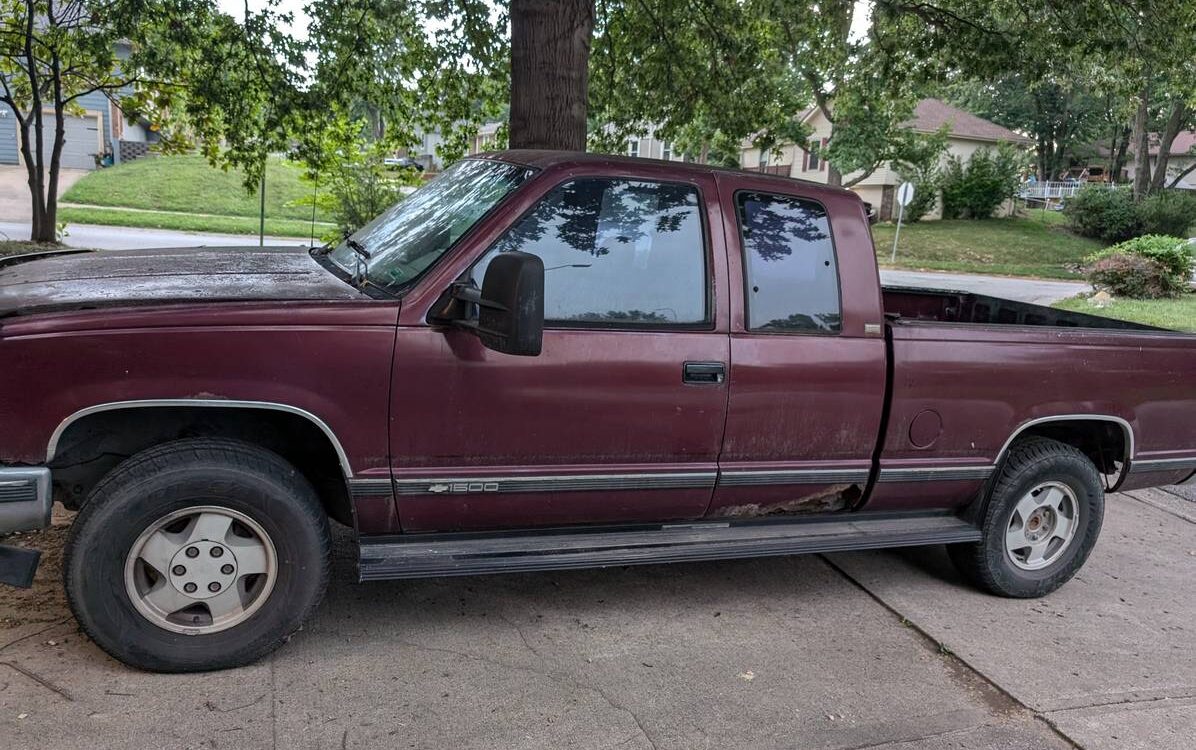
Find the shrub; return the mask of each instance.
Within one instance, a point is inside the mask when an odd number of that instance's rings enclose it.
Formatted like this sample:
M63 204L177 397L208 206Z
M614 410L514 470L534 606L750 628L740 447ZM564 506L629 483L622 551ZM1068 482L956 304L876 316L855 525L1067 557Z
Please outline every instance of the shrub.
M934 209L938 199L938 170L936 165L923 165L903 164L898 167L901 178L912 183L914 187L914 196L910 203L904 209L903 220L907 222L917 222Z
M1063 211L1073 231L1083 236L1095 238L1108 242L1121 242L1139 234L1141 224L1132 193L1128 188L1111 189L1097 186L1087 186L1066 201Z
M1016 150L1002 144L997 150L981 149L972 155L966 165L957 157L949 157L941 172L940 177L943 199L943 218L967 217L977 219L990 218L1006 199L1012 196L1015 190L1021 165L1019 156Z
M1149 196L1139 204L1138 209L1142 231L1147 234L1187 237L1196 229L1196 195L1184 191L1170 190Z
M1155 235L1147 235L1124 242L1088 257L1088 278L1094 287L1103 288L1115 295L1138 298L1176 297L1188 288L1192 272L1193 258L1192 246L1185 239Z

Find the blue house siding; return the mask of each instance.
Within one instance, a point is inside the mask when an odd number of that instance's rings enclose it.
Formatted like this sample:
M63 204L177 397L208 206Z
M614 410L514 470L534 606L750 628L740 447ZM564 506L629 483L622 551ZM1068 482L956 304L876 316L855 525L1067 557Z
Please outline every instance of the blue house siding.
M18 152L16 118L6 105L0 105L0 145L0 164L19 164Z
M6 105L0 105L4 113L0 117L0 164L19 164L19 157L16 118ZM85 110L102 112L101 131L103 135L104 151L112 150L111 138L112 130L110 102L102 92L93 92L79 98L76 102ZM47 135L52 135L52 118L48 121Z

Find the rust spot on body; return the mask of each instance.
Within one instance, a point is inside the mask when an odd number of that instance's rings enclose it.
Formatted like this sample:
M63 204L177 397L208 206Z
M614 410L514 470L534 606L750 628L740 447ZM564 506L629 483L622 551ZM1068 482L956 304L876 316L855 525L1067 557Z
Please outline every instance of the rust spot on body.
M753 518L784 515L798 515L833 512L843 510L859 499L861 491L857 484L841 484L830 486L820 492L785 501L764 504L754 503L724 506L716 510L716 517L735 518Z

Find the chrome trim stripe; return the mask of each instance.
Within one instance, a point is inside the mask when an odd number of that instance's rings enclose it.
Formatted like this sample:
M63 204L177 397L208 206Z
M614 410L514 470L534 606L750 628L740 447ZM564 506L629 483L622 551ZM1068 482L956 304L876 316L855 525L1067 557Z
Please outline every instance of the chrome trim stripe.
M995 470L996 466L982 466L980 467L937 467L915 468L896 468L882 469L877 480L880 483L930 481L947 481L980 480L989 478Z
M400 496L544 492L565 491L632 490L691 488L714 488L717 476L717 471L700 472L522 476L484 477L438 477L395 480L395 491Z
M1196 456L1186 458L1137 460L1130 463L1130 473L1160 472L1167 471L1176 471L1196 469Z
M387 479L351 479L348 483L351 496L355 498L389 496L393 495L393 488L391 480Z
M64 419L53 432L47 448L47 463L52 461L57 451L59 441L68 427L77 420L96 413L126 409L161 407L201 407L224 408L259 409L284 412L302 417L316 425L328 438L333 446L346 477L353 476L348 458L340 442L328 424L314 414L303 409L281 403L253 401L209 399L152 399L103 403L79 410Z
M722 486L748 486L773 485L865 483L870 472L866 469L805 469L783 470L734 470L721 473L718 484Z

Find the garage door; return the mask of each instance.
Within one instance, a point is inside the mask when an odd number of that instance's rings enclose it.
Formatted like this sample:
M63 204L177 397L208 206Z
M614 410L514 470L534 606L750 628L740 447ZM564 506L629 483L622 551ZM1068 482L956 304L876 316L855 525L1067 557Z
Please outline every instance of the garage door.
M99 151L99 118L95 116L73 117L67 116L65 120L65 139L60 158L60 165L65 168L86 169L95 169L95 161L93 155ZM46 121L43 163L48 166L53 147L53 117L51 113ZM34 137L31 131L30 138Z

